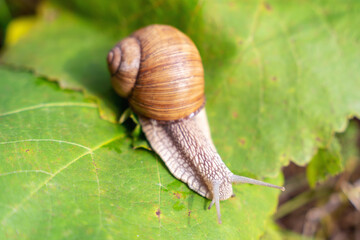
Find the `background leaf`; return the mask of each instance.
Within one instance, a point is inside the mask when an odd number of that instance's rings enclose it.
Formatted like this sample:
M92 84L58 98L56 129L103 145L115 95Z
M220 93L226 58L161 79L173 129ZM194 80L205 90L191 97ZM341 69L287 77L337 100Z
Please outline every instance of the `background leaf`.
M114 92L111 89L107 72L105 59L106 53L111 47L109 39L95 31L83 21L69 14L63 14L57 16L57 11L52 9L46 9L44 15L44 19L37 24L31 31L26 39L20 39L14 48L10 48L9 54L5 54L4 58L8 62L15 66L19 66L34 70L38 74L46 77L50 80L54 80L58 81L61 87L66 89L83 90L87 96L93 97L97 100L101 107L101 113L103 117L115 123L116 110L115 103L117 99ZM56 17L57 21L51 20Z
M5 36L5 31L8 23L10 22L11 18L9 10L5 2L5 0L0 0L0 49L3 45L3 44Z
M308 181L310 186L314 187L316 183L326 179L328 176L338 174L343 170L343 166L341 157L340 152L340 144L335 140L331 144L329 148L327 149L320 148L307 167L306 171Z

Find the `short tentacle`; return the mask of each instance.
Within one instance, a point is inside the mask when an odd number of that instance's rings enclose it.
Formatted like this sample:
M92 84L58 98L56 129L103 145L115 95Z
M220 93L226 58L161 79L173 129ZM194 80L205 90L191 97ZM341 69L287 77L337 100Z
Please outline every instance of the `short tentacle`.
M210 208L215 204L217 212L218 219L218 223L220 224L222 223L221 219L220 204L220 190L219 192L221 182L219 181L213 181L212 186L213 184L213 197L212 201L209 206L208 209L212 209Z

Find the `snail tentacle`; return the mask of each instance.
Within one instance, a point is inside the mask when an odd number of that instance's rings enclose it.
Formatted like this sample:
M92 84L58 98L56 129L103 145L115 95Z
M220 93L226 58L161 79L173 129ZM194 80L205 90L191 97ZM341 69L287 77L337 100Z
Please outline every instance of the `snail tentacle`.
M249 178L242 176L236 175L232 175L231 178L231 182L234 183L247 183L251 184L264 186L274 188L282 190L280 191L285 191L285 189L284 187L275 185L261 181Z
M217 211L218 223L220 224L222 223L221 219L220 202L220 188L221 182L217 180L216 180L212 182L213 190L213 198L211 203L209 207L209 210L214 203L215 203L216 211Z

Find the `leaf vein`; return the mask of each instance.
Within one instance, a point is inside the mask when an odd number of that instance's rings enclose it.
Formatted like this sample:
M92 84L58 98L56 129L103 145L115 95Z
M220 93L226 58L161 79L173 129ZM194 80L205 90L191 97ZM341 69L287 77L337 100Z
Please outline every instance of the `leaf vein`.
M46 174L52 176L53 174L43 170L16 170L18 171L14 171L8 172L0 173L0 176L5 176L14 174L23 173L41 173Z
M57 102L53 103L48 103L35 105L7 112L3 113L0 113L0 117L2 117L23 112L28 111L45 108L60 107L80 107L97 108L97 105L93 103L89 103L73 102Z
M102 217L101 200L101 193L100 182L98 174L98 169L96 165L95 159L93 155L93 152L91 152L92 163L94 167L97 184L98 190L98 204L99 222L99 226L98 230L101 230L103 227Z
M80 144L63 140L51 139L26 139L22 140L18 140L5 142L0 142L0 145L7 144L17 143L26 142L52 142L63 143L76 146L83 148L87 150L91 150L90 148Z

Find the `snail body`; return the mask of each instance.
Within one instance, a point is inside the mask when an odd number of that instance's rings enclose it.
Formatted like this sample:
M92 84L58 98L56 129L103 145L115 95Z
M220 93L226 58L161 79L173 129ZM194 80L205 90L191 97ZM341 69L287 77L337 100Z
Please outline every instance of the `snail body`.
M162 159L172 174L177 178L186 183L192 190L205 197L212 200L210 207L215 203L219 223L221 223L220 206L220 200L226 200L233 195L232 183L240 182L267 186L284 190L284 188L256 180L233 174L226 166L217 152L211 138L210 132L205 109L204 84L204 74L200 55L194 43L184 34L175 28L167 25L151 25L137 31L117 44L109 53L107 59L113 87L120 96L127 98L132 109L137 114L144 133L152 148Z

